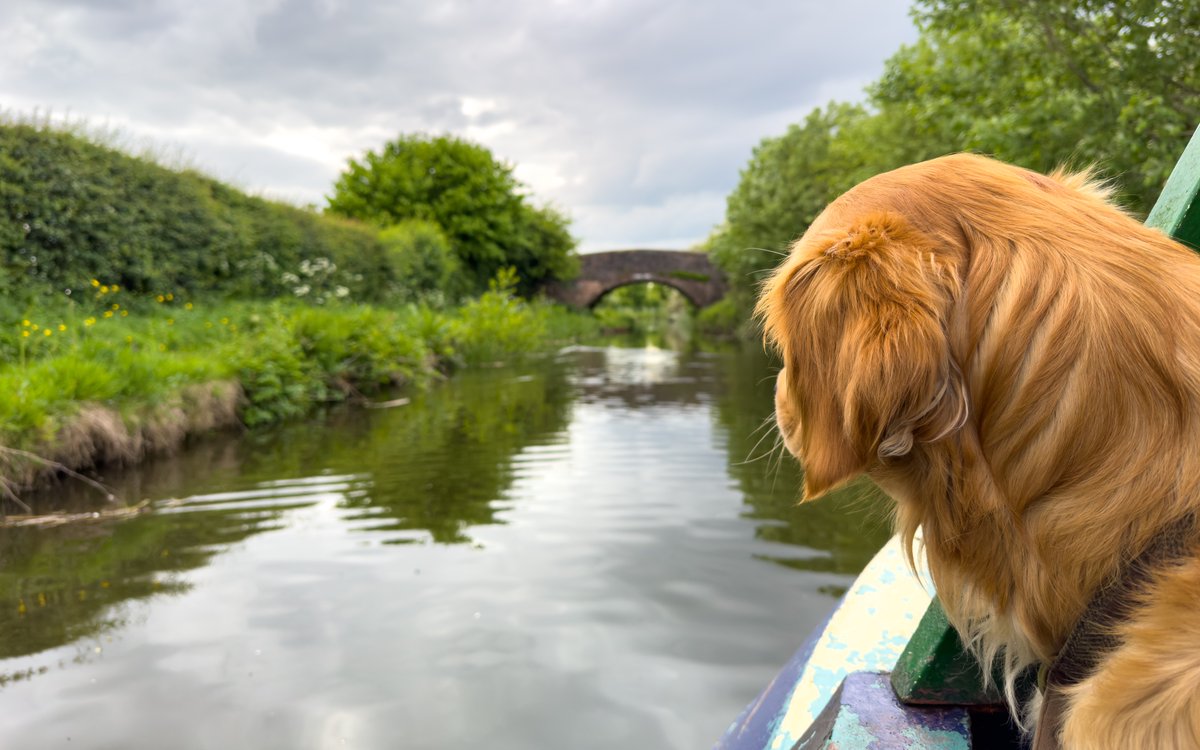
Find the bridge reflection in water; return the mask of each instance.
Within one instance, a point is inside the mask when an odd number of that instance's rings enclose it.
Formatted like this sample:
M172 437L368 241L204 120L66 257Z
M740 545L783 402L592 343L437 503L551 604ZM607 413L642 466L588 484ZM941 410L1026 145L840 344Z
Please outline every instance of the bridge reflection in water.
M591 308L609 291L630 284L652 282L667 285L679 291L697 308L703 308L721 299L728 288L722 274L704 252L632 249L584 254L580 256L580 273L574 281L549 285L546 290L547 297L577 308Z

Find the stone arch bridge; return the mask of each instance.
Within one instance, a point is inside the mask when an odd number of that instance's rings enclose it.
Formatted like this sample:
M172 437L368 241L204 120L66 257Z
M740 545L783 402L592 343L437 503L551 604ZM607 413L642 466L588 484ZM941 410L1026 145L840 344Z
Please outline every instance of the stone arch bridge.
M686 251L633 249L580 254L580 273L574 281L547 285L546 291L547 297L577 308L591 308L609 291L629 284L651 282L667 285L679 291L697 308L703 308L721 299L728 290L723 276L705 253Z

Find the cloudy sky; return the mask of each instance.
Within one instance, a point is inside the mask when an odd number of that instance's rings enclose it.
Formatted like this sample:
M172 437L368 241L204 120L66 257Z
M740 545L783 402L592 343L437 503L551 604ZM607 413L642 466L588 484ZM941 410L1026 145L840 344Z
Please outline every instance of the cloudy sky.
M153 148L251 192L320 207L345 162L403 132L452 133L481 143L512 164L539 202L551 202L569 215L584 250L630 247L685 247L703 238L723 216L724 202L755 144L830 100L860 100L863 87L881 73L883 60L917 35L907 15L910 0L377 0L4 0L0 7L0 105L8 114L65 116L119 131L130 146Z

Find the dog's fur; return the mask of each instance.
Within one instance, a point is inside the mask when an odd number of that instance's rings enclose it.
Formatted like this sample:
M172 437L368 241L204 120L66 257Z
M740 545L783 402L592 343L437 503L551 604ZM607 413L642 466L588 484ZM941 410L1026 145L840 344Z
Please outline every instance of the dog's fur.
M804 463L804 500L812 500L865 471L896 501L896 524L909 550L920 526L930 572L949 618L982 660L1003 659L1011 703L1013 678L1028 665L1051 663L1094 594L1161 531L1200 509L1200 256L1112 207L1107 190L1085 174L1041 175L975 155L953 155L903 168L869 179L827 206L762 289L758 311L785 364L776 384L777 420L787 448ZM1200 546L1192 540L1190 558L1157 571L1094 674L1070 690L1060 739L1066 748L1200 748Z

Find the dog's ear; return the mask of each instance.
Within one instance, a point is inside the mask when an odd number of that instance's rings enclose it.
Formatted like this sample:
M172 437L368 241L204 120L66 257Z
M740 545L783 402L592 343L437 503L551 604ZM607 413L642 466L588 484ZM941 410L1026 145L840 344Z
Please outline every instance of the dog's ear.
M764 316L767 332L783 353L801 424L806 500L814 499L878 464L899 460L911 453L916 442L936 442L965 424L968 405L962 375L951 357L948 336L950 313L960 293L959 257L914 228L899 214L883 212L865 215L844 228L801 238L787 262L765 288L759 310Z

